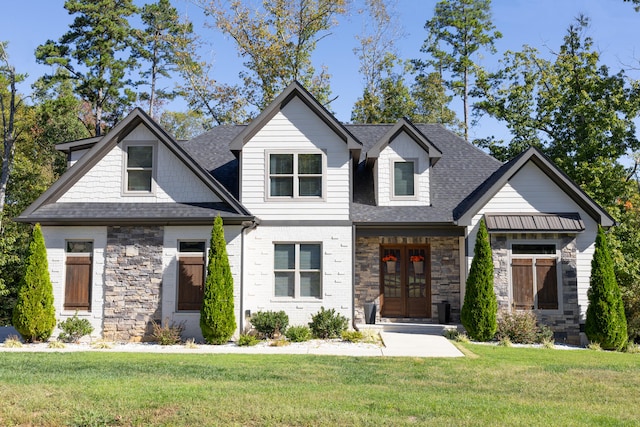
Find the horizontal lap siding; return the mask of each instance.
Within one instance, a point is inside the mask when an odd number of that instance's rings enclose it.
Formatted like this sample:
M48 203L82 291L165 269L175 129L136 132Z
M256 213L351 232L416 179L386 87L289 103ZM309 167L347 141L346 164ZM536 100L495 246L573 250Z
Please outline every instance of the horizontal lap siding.
M349 154L346 142L341 139L304 104L295 98L282 111L278 113L249 141L244 145L242 153L241 190L241 201L255 215L264 220L347 220L349 216L350 193ZM326 152L327 170L324 184L325 192L325 200L268 200L267 159L266 153L272 151L319 150Z

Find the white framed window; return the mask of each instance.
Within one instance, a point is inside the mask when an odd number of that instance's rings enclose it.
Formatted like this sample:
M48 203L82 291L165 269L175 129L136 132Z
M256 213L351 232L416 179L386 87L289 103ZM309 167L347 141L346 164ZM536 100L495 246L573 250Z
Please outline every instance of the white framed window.
M274 296L290 298L315 298L320 299L322 295L322 245L318 243L275 243L274 248Z
M560 310L561 285L560 270L558 264L559 257L556 243L547 242L523 243L511 243L511 271L512 305L517 310Z
M416 176L416 160L392 160L391 164L393 181L391 189L392 191L392 198L401 199L415 199L417 196L417 189L416 185L417 181Z
M88 240L67 240L65 246L65 289L64 310L91 311L92 264L93 252L93 242Z
M129 144L124 147L125 153L125 168L124 193L133 194L148 194L154 192L154 187L155 165L156 161L155 152L155 144Z
M202 303L206 272L206 241L178 241L178 252L177 307L177 311L195 311L200 310Z
M326 167L326 162L324 153L320 152L297 153L283 152L272 152L267 154L268 158L268 194L270 198L294 199L301 198L323 198L324 192L324 179Z

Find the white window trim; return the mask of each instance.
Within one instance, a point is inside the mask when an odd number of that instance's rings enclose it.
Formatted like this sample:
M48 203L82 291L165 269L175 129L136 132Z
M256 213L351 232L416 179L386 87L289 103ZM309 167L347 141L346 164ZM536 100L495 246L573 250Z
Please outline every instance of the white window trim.
M389 174L390 192L390 200L401 201L415 201L419 200L419 182L420 176L417 171L419 170L419 158L405 158L395 157L390 159L390 170ZM414 190L414 195L395 195L395 163L407 163L409 162L413 162Z
M325 201L327 192L327 153L323 150L269 150L265 152L265 201L285 201L289 202L294 201L298 202L321 201ZM321 196L300 196L299 191L298 158L299 154L320 154L322 159L321 192ZM293 196L271 196L271 189L270 156L273 154L292 154L294 158L293 167L293 174L291 174L293 181ZM316 177L321 175L307 175L306 174L301 176ZM290 176L282 174L283 177ZM279 176L277 174L273 176Z
M62 283L64 284L63 290L61 315L66 316L77 313L79 317L90 317L92 316L94 285L95 259L94 255L95 249L95 241L91 239L73 238L71 239L65 239L64 244L64 263ZM91 257L91 273L89 287L89 310L73 310L65 309L66 299L67 269L67 256L82 257ZM68 246L68 242L89 242L92 244L92 248L91 252L68 252L67 248Z
M549 314L559 314L563 312L563 288L562 273L561 242L554 239L535 239L533 240L509 240L508 245L508 251L509 257L508 261L509 301L509 307L510 311L514 311L513 304L513 283L511 263L511 259L533 259L533 267L534 304L535 308L531 311ZM552 258L554 255L546 254L513 254L512 249L513 245L555 245L556 270L558 309L537 309L537 290L535 287L537 280L535 268L535 260L538 258Z
M123 153L122 170L122 187L121 191L123 196L154 196L156 193L157 185L158 153L158 146L157 141L127 141L122 146ZM149 191L128 191L128 148L132 146L148 146L152 147L151 190Z
M324 263L323 264L324 255L322 242L313 241L309 242L304 241L302 242L298 241L294 242L286 241L275 241L272 246L274 251L272 258L274 261L275 257L275 245L294 245L295 256L295 264L293 270L287 269L276 269L274 264L272 269L273 273L272 276L273 280L272 287L272 294L275 301L314 302L321 302L323 299L324 285L323 281ZM314 269L308 270L310 269L300 270L300 245L318 245L320 248L320 253L321 257L319 270ZM319 272L320 282L319 297L300 296L300 274L305 272ZM294 297L284 296L275 296L275 273L280 272L291 272L294 271Z
M206 284L208 260L208 241L200 239L181 239L177 241L176 250L176 271L175 284L176 282L175 291L175 309L176 313L195 313L200 311L198 310L178 310L179 298L180 274L179 270L180 268L179 260L184 258L193 257L198 257L202 256L204 261L204 280ZM204 252L180 252L180 242L191 243L204 243Z

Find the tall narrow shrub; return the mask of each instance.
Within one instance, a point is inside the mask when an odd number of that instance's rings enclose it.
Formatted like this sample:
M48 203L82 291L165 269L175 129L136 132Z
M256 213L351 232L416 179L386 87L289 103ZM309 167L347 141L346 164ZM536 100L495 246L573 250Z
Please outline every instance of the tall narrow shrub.
M236 325L234 311L233 290L234 286L227 253L222 219L219 215L214 222L210 243L207 275L205 283L203 301L201 309L200 326L205 341L212 344L223 344L229 341L235 331Z
M494 289L493 281L494 273L492 256L488 232L483 218L480 223L475 245L474 256L466 284L466 291L463 306L461 310L461 321L471 339L479 341L488 341L494 338L497 328L497 301Z
M30 342L46 340L50 337L56 325L55 312L53 304L53 291L48 269L46 248L40 225L36 224L33 230L27 262L27 268L18 292L17 302L13 312L13 326L22 336L24 340Z
M589 304L587 308L585 330L586 334L590 341L598 343L603 349L618 350L623 348L627 340L627 325L621 293L615 277L613 263L607 241L603 229L599 226L591 268L590 287L588 293Z

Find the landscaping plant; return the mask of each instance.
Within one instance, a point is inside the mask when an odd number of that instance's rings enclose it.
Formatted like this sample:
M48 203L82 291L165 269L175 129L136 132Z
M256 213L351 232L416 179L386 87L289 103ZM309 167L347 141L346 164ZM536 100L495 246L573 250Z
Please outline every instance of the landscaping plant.
M312 337L311 329L307 326L303 325L301 326L292 326L287 329L285 334L286 338L293 342L302 342L309 341Z
M461 321L471 339L479 341L488 341L494 338L497 327L497 301L494 289L493 280L494 276L492 255L488 233L484 219L481 219L475 245L474 255L466 284L466 291L461 312Z
M79 319L77 310L73 317L68 318L64 321L58 323L58 327L62 332L58 335L58 340L69 343L78 343L81 338L92 333L94 329L88 319Z
M288 315L283 311L260 311L255 313L254 313L250 320L252 325L261 336L270 339L274 338L286 332L289 320Z
M507 339L512 343L525 344L541 343L553 340L553 332L547 327L537 325L536 314L530 311L522 312L514 312L510 313L506 311L502 311L498 317L496 339L500 341Z
M348 326L348 320L340 314L335 312L335 309L326 310L322 306L319 312L312 316L312 321L308 324L314 337L322 339L337 338L341 336L342 332L346 330Z
M613 350L622 350L627 342L627 325L621 293L615 277L613 263L606 238L603 229L599 225L592 262L590 285L588 296L589 303L586 314L585 331L590 341L597 343L604 349Z
M207 273L201 310L200 325L204 339L211 344L223 344L229 341L235 331L236 325L234 310L233 289L233 279L230 268L226 247L222 218L218 215L214 221L211 237Z
M182 340L181 335L184 330L184 322L174 323L175 322L169 323L168 319L165 319L164 323L158 323L152 320L152 326L153 330L152 335L153 340L161 345L173 345L181 343Z
M26 342L44 341L50 337L56 325L55 312L53 304L53 289L49 274L46 249L40 225L36 224L33 230L32 240L30 244L26 270L18 294L17 302L13 312L13 325Z

